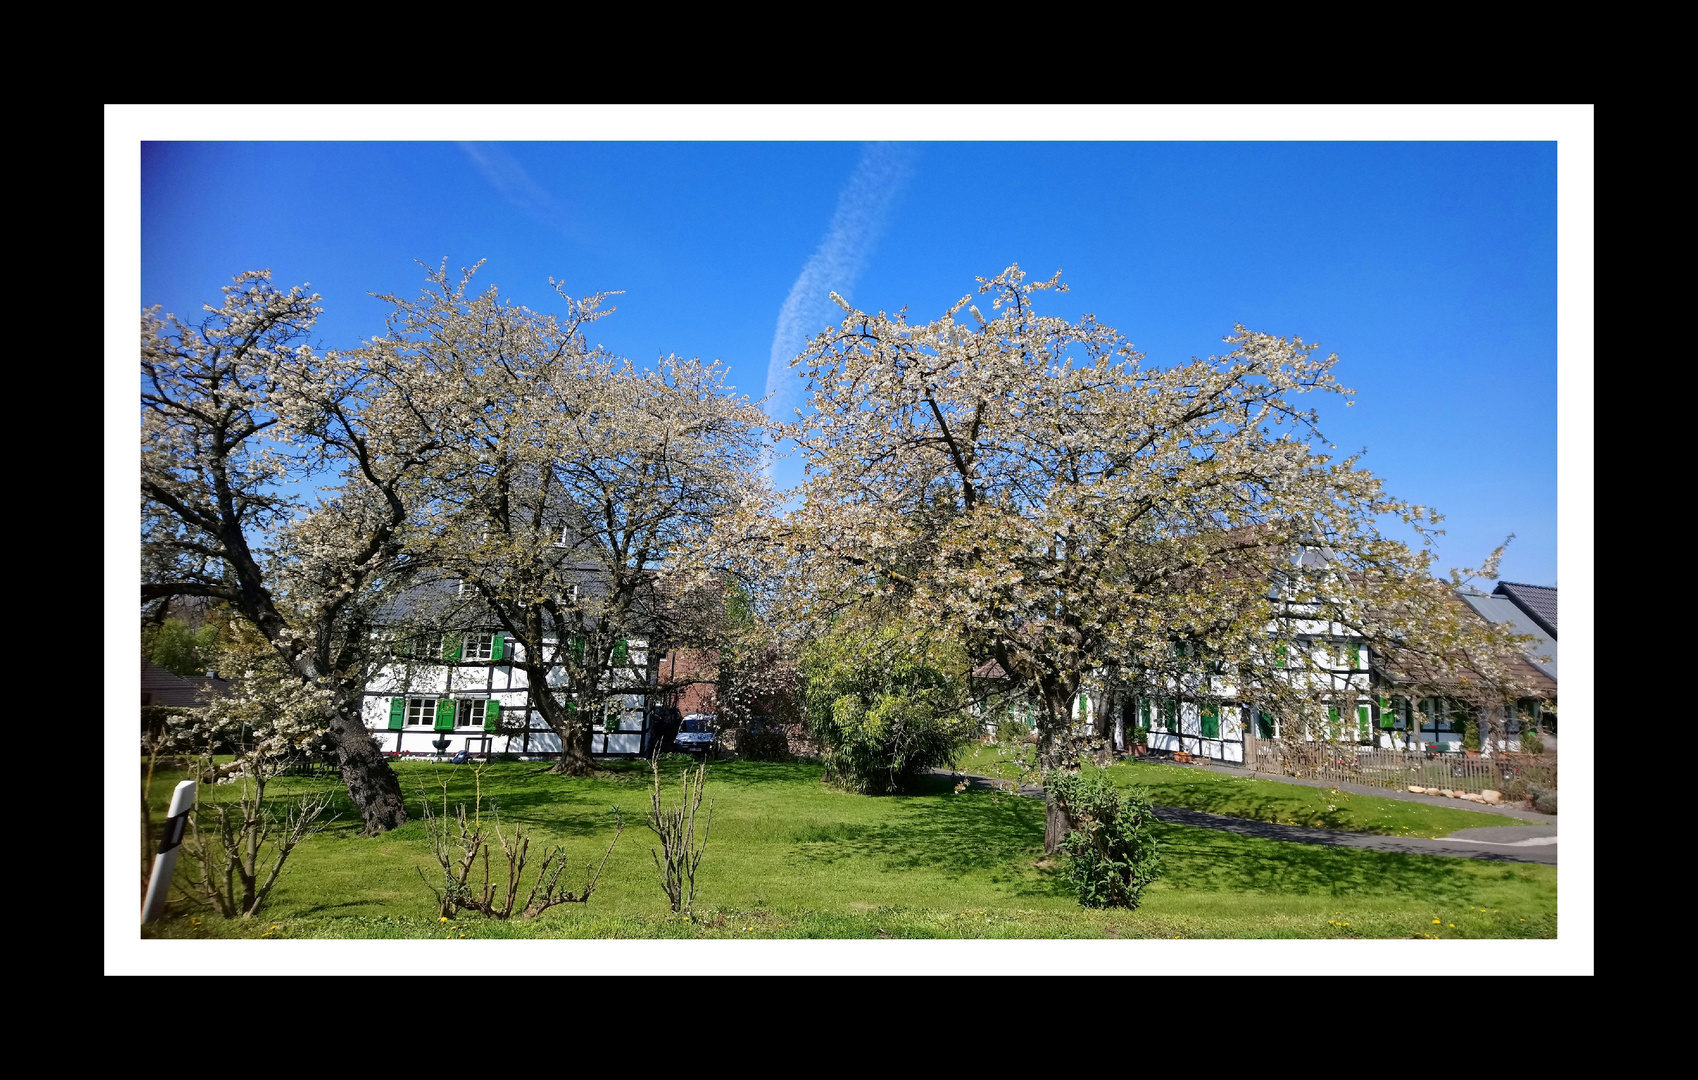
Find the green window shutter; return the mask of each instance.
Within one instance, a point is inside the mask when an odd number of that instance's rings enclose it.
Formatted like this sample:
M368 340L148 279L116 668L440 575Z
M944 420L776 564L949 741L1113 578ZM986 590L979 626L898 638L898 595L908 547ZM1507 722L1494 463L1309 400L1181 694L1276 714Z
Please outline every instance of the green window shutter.
M575 636L571 642L571 648L575 662L582 663L585 649L585 639L581 636Z
M1150 703L1149 699L1140 699L1139 704L1139 726L1149 729L1150 725Z
M627 663L629 654L628 649L628 643L626 639L620 638L614 643L613 654L613 663L623 665Z
M494 636L491 656L494 661L500 661L506 659L506 635L497 632Z
M1365 739L1369 737L1372 731L1371 710L1369 704L1359 704L1357 710L1358 727L1360 737Z
M455 635L453 636L445 636L443 640L442 657L445 661L456 662L461 658L463 646L463 637Z
M1218 710L1212 707L1201 710L1200 717L1200 732L1203 738L1219 738L1219 723Z
M1339 727L1339 710L1335 705L1327 708L1327 719L1326 738L1330 741L1337 740Z
M1348 650L1351 669L1360 669L1362 665L1361 662L1361 650L1359 646L1351 645Z
M1164 727L1166 731L1172 733L1179 731L1178 716L1178 701L1169 699L1164 704Z
M1287 647L1284 645L1278 645L1275 651L1277 668L1285 668L1287 661Z
M391 699L388 728L392 730L399 730L403 728L405 720L405 698L397 697Z
M1392 729L1395 723L1396 715L1392 707L1392 703L1389 697L1382 695L1378 701L1380 716L1379 725L1380 729Z
M486 732L494 732L499 730L500 703L494 700L488 700L485 705L483 728Z
M1260 737L1270 739L1274 737L1274 719L1272 713L1258 711L1257 716L1258 729Z
M444 731L452 731L455 726L455 713L456 703L453 699L445 699L438 700L436 710L436 718L434 726L435 730Z

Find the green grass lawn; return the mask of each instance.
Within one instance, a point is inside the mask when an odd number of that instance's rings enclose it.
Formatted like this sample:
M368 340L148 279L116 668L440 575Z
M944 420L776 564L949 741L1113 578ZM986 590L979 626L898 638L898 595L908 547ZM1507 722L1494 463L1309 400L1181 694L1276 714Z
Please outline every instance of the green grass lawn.
M1536 824L1508 816L1312 787L1256 777L1243 777L1161 762L1123 762L1110 767L1110 774L1121 787L1144 787L1154 804L1261 821L1381 835L1437 838L1463 828ZM1016 775L1008 759L997 755L995 747L980 747L977 758L970 749L961 764L965 770L998 777Z
M343 799L343 819L298 847L261 918L232 922L185 908L144 932L159 937L383 938L452 937L906 938L1235 937L1274 938L1406 937L1554 937L1557 931L1555 867L1371 852L1275 842L1180 826L1161 827L1168 869L1135 912L1081 910L1055 866L1042 859L1043 803L975 789L956 794L944 778L909 796L875 798L847 794L821 783L818 765L733 762L710 766L708 791L716 806L693 921L670 915L650 855L653 837L643 824L649 800L647 767L619 766L593 779L561 779L535 763L496 764L483 773L483 791L499 805L503 822L533 831L533 845L564 842L575 865L600 856L612 832L610 806L619 805L627 825L590 904L557 907L535 920L492 921L473 914L443 924L419 872L436 873L419 810L420 799L447 778L455 801L472 801L471 769L419 762L398 765L413 822L378 839L357 836L357 817ZM152 800L161 810L178 775L157 775ZM273 785L278 795L335 782L293 780ZM229 797L230 789L201 787L202 799Z

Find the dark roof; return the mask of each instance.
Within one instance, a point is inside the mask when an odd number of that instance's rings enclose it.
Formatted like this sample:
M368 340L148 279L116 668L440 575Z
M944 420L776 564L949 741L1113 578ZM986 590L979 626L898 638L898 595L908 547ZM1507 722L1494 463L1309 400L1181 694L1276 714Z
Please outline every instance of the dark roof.
M998 680L1006 678L1006 672L995 659L991 659L976 667L969 674L974 678Z
M226 693L231 681L215 676L186 678L180 677L144 658L141 673L141 691L147 704L186 707L201 706Z
M1554 636L1548 634L1522 609L1506 596L1495 593L1489 595L1465 588L1457 593L1476 613L1489 622L1507 625L1516 633L1530 636L1534 640L1527 648L1528 659L1553 679L1557 678L1558 645Z
M1553 639L1557 637L1557 588L1500 581L1493 594L1507 597Z

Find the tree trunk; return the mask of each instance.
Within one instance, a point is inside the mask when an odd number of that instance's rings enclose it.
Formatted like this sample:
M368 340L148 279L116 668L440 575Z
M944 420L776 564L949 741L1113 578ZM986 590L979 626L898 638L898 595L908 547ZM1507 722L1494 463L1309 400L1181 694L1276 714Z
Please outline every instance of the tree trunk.
M1055 796L1051 794L1046 796L1046 819L1044 845L1044 854L1053 856L1059 849L1063 838L1073 827L1073 823Z
M333 708L329 717L331 734L335 741L342 779L352 801L363 817L365 835L376 835L405 824L408 819L398 778L376 742L358 719L359 713L357 707L351 712L341 708Z
M574 729L561 735L562 752L559 760L550 771L555 774L567 776L587 776L594 771L594 763L591 754L592 731L587 723L581 723Z

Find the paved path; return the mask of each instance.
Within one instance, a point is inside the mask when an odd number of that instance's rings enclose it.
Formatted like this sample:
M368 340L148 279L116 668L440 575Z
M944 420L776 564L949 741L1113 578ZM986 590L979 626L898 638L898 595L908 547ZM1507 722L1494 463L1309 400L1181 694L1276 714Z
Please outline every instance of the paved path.
M1557 829L1552 817L1528 814L1541 824L1528 826L1505 825L1461 829L1443 838L1396 837L1256 821L1179 808L1156 806L1156 817L1163 822L1220 830L1263 839L1404 853L1550 865L1557 865ZM965 776L974 787L1005 789L1001 781L970 774L953 774ZM1355 785L1312 784L1379 795L1382 790ZM1043 798L1043 788L1026 784L1018 790L1018 795ZM1434 803L1455 806L1457 801L1435 796ZM1467 809L1498 809L1465 802ZM1412 800L1426 798L1405 792Z
M1463 829L1443 838L1395 837L1262 822L1176 808L1156 806L1156 817L1164 822L1208 828L1272 840L1383 851L1553 865L1557 863L1557 839L1555 826L1510 826Z

